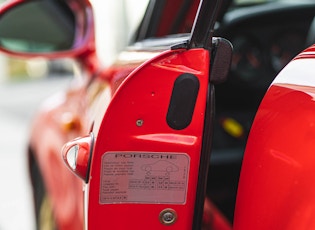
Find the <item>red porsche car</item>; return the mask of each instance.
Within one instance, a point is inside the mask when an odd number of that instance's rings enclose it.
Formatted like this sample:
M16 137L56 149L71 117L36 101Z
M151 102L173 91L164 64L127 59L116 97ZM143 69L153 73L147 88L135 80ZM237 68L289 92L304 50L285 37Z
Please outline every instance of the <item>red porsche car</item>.
M104 68L97 54L93 9L89 0L10 0L0 8L0 52L21 57L74 58L82 73L75 77L67 90L52 97L43 104L34 120L31 131L28 151L30 176L32 181L37 229L213 229L217 230L230 229L233 223L235 229L308 229L313 227L312 188L309 179L315 173L311 166L312 160L312 122L311 114L313 89L311 72L314 56L312 47L301 54L285 68L288 62L315 40L315 3L298 1L263 1L171 0L149 1L146 11L129 45L119 56L113 65ZM259 109L250 136L249 131L263 95L266 95ZM240 170L243 163L239 191L236 199ZM244 160L243 155L248 136L248 144ZM282 73L274 81L275 75L283 69Z

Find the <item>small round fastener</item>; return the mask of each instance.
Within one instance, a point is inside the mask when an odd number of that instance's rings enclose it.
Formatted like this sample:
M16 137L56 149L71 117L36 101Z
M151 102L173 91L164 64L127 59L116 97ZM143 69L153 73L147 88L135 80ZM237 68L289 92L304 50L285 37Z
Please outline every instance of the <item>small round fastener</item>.
M177 219L177 215L175 210L171 209L165 209L162 211L161 212L159 216L160 222L165 225L171 225L175 223Z
M142 119L138 119L136 122L136 125L139 127L143 126L144 121Z

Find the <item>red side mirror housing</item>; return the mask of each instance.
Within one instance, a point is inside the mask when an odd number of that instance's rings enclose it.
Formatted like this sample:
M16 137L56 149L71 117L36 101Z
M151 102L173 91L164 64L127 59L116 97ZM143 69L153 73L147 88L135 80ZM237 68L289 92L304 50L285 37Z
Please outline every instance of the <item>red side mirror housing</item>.
M3 5L0 9L0 51L10 55L21 57L39 57L54 58L79 57L88 53L95 52L94 22L92 7L88 0L82 0L76 1L72 0L62 1L45 1L23 0L13 0Z

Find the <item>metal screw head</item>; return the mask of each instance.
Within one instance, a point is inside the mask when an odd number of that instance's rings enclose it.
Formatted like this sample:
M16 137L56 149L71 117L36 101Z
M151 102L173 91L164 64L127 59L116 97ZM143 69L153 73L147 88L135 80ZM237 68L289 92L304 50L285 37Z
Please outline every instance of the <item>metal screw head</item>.
M138 119L136 122L136 124L139 128L140 127L143 125L144 121L142 119Z
M165 209L162 211L161 212L159 216L160 222L165 225L171 225L175 223L177 219L177 215L175 211L176 210L170 209Z

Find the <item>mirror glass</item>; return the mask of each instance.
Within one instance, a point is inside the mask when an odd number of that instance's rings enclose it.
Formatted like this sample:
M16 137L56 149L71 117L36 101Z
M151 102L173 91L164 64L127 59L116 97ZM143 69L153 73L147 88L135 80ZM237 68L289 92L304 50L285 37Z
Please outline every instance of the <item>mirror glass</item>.
M71 49L74 43L75 35L75 16L65 1L59 0L39 0L35 1L29 1L12 8L0 16L0 46L8 50L16 52L31 52L38 53L58 51L62 51Z

